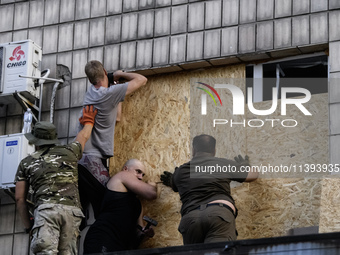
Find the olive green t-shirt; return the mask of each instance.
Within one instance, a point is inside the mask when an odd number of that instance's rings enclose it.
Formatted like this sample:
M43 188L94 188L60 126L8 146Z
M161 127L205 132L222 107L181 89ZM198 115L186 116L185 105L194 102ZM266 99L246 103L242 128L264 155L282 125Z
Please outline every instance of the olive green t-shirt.
M234 201L231 195L230 188L230 183L232 180L242 182L247 178L248 172L240 172L240 165L233 161L222 158L212 157L194 157L191 161L184 164L177 168L176 169L173 175L173 190L179 193L182 203L181 214L184 215L190 211L199 207L200 205L208 203L215 200L226 200L234 204ZM216 172L211 172L213 168ZM220 173L216 171L220 169Z

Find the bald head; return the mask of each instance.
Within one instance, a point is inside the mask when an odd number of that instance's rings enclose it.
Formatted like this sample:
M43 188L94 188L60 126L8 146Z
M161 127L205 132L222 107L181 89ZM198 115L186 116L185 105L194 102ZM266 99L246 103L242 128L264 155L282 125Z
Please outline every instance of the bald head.
M129 167L134 166L140 164L144 165L143 164L140 160L136 159L130 159L128 160L127 160L123 166L123 167L125 166Z
M145 175L144 170L145 169L144 165L140 160L136 159L130 159L124 163L122 170L124 171L124 170L133 172L137 177L138 179L142 180L142 179L144 176Z

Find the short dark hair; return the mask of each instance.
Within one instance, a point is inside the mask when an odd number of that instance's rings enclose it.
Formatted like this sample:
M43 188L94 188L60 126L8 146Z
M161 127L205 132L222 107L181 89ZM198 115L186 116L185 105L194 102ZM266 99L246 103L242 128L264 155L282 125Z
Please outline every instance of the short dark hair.
M193 147L196 152L203 152L214 153L215 151L216 141L217 140L213 137L209 135L204 134L194 137L193 142Z

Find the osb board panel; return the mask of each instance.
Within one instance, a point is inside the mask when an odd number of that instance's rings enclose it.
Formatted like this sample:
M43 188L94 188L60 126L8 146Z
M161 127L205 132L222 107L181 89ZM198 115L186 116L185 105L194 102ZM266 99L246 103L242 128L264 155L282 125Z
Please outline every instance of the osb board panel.
M147 179L157 181L164 170L174 172L174 167L187 162L191 158L189 139L190 141L190 79L194 77L198 78L215 77L231 77L235 75L244 77L244 66L231 66L223 68L219 68L148 77L148 84L126 98L123 104L123 114L121 122L117 124L115 134L115 156L110 162L111 175L120 170L125 161L130 158L137 158L143 161L147 169ZM155 219L159 222L155 229L156 233L155 237L144 243L142 247L160 247L182 245L182 238L177 229L180 219L180 213L181 203L178 195L169 188L158 183L159 195L156 201L143 201L145 214Z
M319 225L321 196L321 183L322 175L309 173L282 173L264 173L260 175L261 179L257 180L253 185L236 188L234 196L239 203L240 215L236 222L245 222L247 218L253 219L247 224L239 224L240 239L268 237L287 235L289 229ZM312 116L306 116L294 105L287 106L287 116L281 116L280 99L278 105L277 111L270 116L262 117L254 115L248 111L247 120L254 119L279 119L272 128L271 122L265 123L262 128L247 127L247 151L252 165L261 166L286 166L293 170L295 164L297 172L300 165L309 164L328 164L328 94L317 94L312 96L311 100L304 105L311 112ZM293 128L283 127L279 122L285 119L293 119L297 121L297 126ZM255 109L269 109L272 102L262 102L254 104ZM293 177L300 177L303 179L293 179ZM293 125L287 121L286 125Z
M339 174L333 176L333 178L329 178L322 180L321 208L320 223L319 228L319 232L323 233L328 232L339 232L340 230L340 189Z
M270 237L283 236L287 235L288 229L304 227L315 226L319 225L320 203L321 187L319 179L278 179L260 179L251 183L245 183L237 187L233 191L233 196L236 201L236 205L239 210L239 215L236 222L237 229L239 234L238 239L248 239Z
M208 89L196 82L204 83L214 87L215 84L227 84L231 83L241 89L242 92L245 93L245 79L227 79L220 76L216 77L203 79L195 78L191 79L191 100L190 115L191 127L190 125L191 138L195 137L196 135L205 134L211 135L217 139L216 148L216 157L232 158L238 155L246 155L246 128L231 128L226 125L219 125L213 126L214 119L228 119L233 118L234 121L239 122L243 120L245 116L241 115L233 116L233 104L232 95L229 89L215 89L220 97L222 104L219 101L216 95L214 95L216 102L216 106L211 97L197 87ZM201 95L207 95L207 111L206 115L201 115ZM233 78L238 77L244 77L244 71L235 73Z
M273 174L266 173L264 177L303 177L312 177L324 175L324 174L313 173L306 168L301 168L306 164L328 164L329 160L328 123L328 94L314 94L308 103L303 104L312 115L306 116L294 105L287 105L287 115L281 115L281 100L278 100L277 110L269 116L262 116L254 115L248 109L247 120L261 120L265 123L262 128L250 127L247 128L247 147L248 153L252 160L252 164L259 166L261 165L270 166L285 166L287 171L290 169L290 172ZM253 104L256 109L269 109L272 102L268 101L257 103ZM283 127L282 120L285 126L296 125L295 127ZM267 119L273 119L276 121L264 121ZM295 122L285 120L295 120ZM255 126L259 124L254 122Z
M117 124L115 136L115 156L110 163L111 174L117 173L128 158L139 158L145 163L147 170L147 179L159 182L159 176L164 170L173 171L175 165L179 165L189 160L191 156L190 131L193 136L202 132L190 126L190 100L199 100L199 97L190 96L190 79L196 79L200 81L207 79L217 79L227 77L244 78L244 65L239 65L191 72L187 72L149 77L147 85L126 98L123 104L123 114L122 121ZM285 235L290 228L318 225L321 188L318 179L289 179L260 179L255 182L235 185L231 192L239 209L237 224L239 235L238 239L269 237ZM226 137L222 141L218 140L217 149L218 156L231 158L238 154L249 154L252 164L263 162L274 164L282 162L289 162L292 154L295 161L306 163L312 155L321 160L328 160L328 147L320 139L328 140L327 136L328 131L321 128L328 120L328 111L318 115L318 121L306 126L301 126L298 132L288 131L290 144L281 144L281 140L287 139L287 131L285 136L279 128L265 131L243 129L239 130L222 129L218 131L213 131L208 128L203 132L213 134L218 133ZM181 203L177 194L168 188L158 183L159 192L157 201L143 201L145 214L157 220L160 224L155 228L156 236L143 244L142 248L182 245L182 238L177 229L180 219L180 211ZM313 98L312 107L319 108L318 97ZM316 136L304 135L306 129L312 130ZM252 116L247 112L247 119ZM266 146L258 148L261 144ZM318 129L321 133L317 134Z
M146 180L151 180L156 182L160 181L160 175L165 171L173 172L175 166L189 160L190 156L189 149L189 87L186 81L188 79L186 75L164 75L166 76L150 77L146 86L141 89L127 98L123 104L122 122L116 126L115 143L115 156L111 166L115 171L119 170L126 160L130 158L137 158L144 162L147 170L146 175ZM155 230L156 234L154 238L143 244L143 247L157 247L172 246L181 244L181 235L177 230L177 226L180 219L180 203L178 195L169 188L161 184L158 184L158 199L154 201L143 201L144 209L144 213L159 222Z
M281 100L277 101L278 106L276 111L269 116L260 116L252 114L245 105L246 115L237 116L232 114L233 102L225 99L233 98L229 90L217 89L223 101L223 107L207 105L207 116L201 116L201 99L199 95L201 91L192 88L191 105L196 106L191 108L191 123L195 123L191 128L192 136L203 132L214 135L217 139L217 156L231 158L238 154L243 155L247 154L250 158L251 165L260 166L285 166L296 165L296 170L299 171L299 165L310 164L328 164L328 94L313 95L310 101L304 105L311 112L312 116L306 116L294 105L287 105L287 115L281 117ZM260 179L253 183L235 184L232 193L239 210L239 216L237 220L239 234L238 239L259 238L287 235L288 229L319 225L321 188L319 179L305 179L305 177L312 177L316 174L303 173L289 174L280 173L274 174L264 173ZM297 120L297 126L293 128L281 126L281 120L292 119ZM254 104L255 109L270 109L272 102L268 101ZM245 85L236 80L231 81L225 80L225 84L230 83L240 88L245 95ZM223 119L229 120L227 124L212 126L213 119ZM220 79L211 79L202 81L209 84L222 84ZM250 125L259 125L258 120L263 120L264 124L262 128L250 127ZM284 125L296 125L291 121L284 121ZM248 126L248 121L252 119L256 120ZM273 126L271 121L264 121L268 119L275 119ZM231 125L231 119L237 124ZM197 81L193 80L192 87ZM240 124L245 120L245 125Z

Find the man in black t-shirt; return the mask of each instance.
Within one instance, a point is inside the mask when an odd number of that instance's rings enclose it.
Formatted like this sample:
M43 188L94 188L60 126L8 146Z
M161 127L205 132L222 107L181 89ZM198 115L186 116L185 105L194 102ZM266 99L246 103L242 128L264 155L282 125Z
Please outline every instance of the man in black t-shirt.
M241 168L248 165L248 156L244 160L241 156L235 157L235 161L215 157L216 138L204 134L193 138L193 157L191 161L186 163L175 169L174 173L165 172L161 177L163 184L171 187L174 191L179 193L182 203L181 213L182 217L180 224L178 228L182 235L184 244L203 243L209 243L236 240L236 234L235 219L237 215L237 210L233 199L230 192L230 181L247 182L257 180L258 173L250 171L250 168Z

